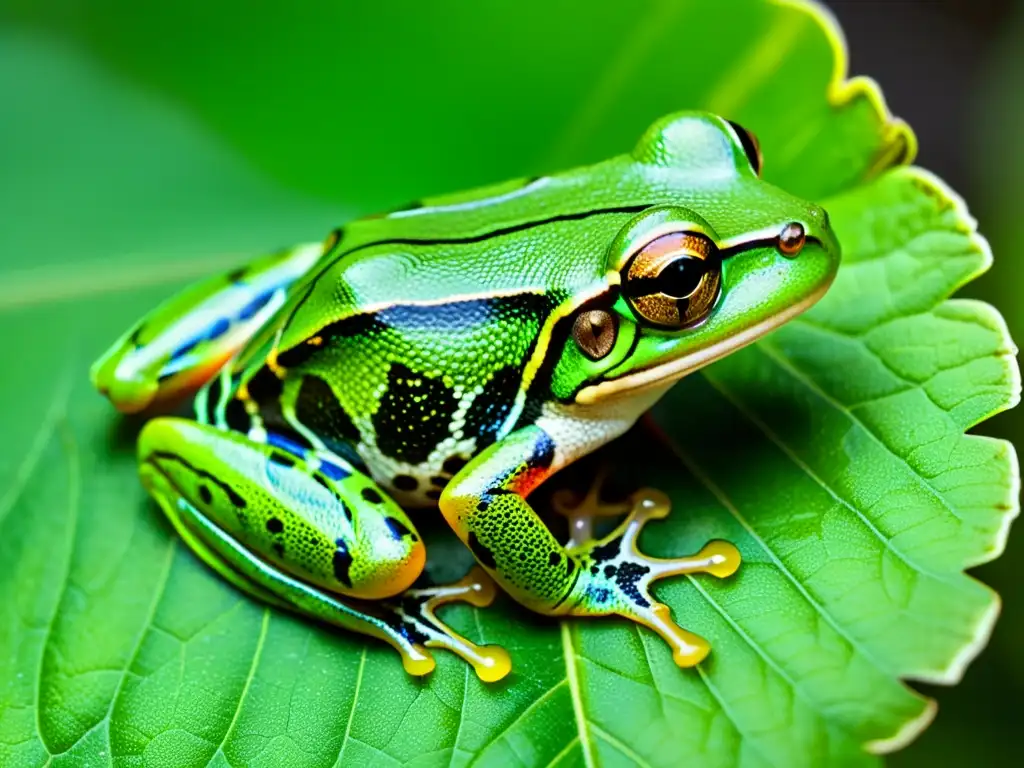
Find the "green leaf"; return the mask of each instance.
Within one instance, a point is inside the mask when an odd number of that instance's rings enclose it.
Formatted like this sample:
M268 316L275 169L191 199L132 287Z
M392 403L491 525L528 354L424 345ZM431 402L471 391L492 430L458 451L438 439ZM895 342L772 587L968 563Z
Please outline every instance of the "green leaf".
M766 174L796 194L814 198L837 192L915 149L913 137L902 123L881 120L879 99L866 81L843 82L845 62L837 32L817 8L799 0L729 0L728 5L702 0L642 0L638 3L522 0L514 5L488 2L445 4L398 0L383 5L314 0L299 14L283 14L271 4L224 0L213 10L205 0L182 0L156 9L128 0L96 0L73 15L60 3L8 0L12 17L61 31L119 71L179 100L264 170L286 184L366 213L422 196L604 159L628 149L656 118L685 106L701 106L729 116L756 132L767 152Z
M116 68L190 106L198 122L46 35L6 32L0 40L0 88L13 108L0 131L5 224L0 233L0 325L10 360L0 381L5 411L0 478L0 764L313 765L861 765L909 740L931 717L933 705L901 680L954 682L988 637L997 597L962 571L998 555L1017 504L1017 467L1010 445L963 432L1018 399L1014 349L998 314L984 304L947 298L988 266L988 250L958 198L922 170L883 168L913 151L913 136L889 119L869 83L845 84L831 29L802 4L745 2L743 10L694 1L596 9L592 37L572 35L580 5L527 4L513 16L480 2L451 18L434 18L422 2L385 16L326 4L305 23L256 12L239 26L228 4L185 32L188 3L149 12L125 4L101 26L86 13L60 22L66 34ZM508 647L516 669L501 685L483 685L455 658L438 653L438 668L425 683L407 677L392 650L264 608L225 585L179 542L135 480L134 421L123 421L87 386L87 363L126 325L185 280L285 242L315 238L345 214L412 196L597 157L628 148L649 120L676 107L718 107L760 134L772 180L825 203L844 246L844 264L834 287L815 309L760 343L684 381L654 412L658 428L639 427L610 451L621 483L658 485L672 496L675 512L649 529L640 544L654 555L695 551L710 537L734 540L746 562L728 582L680 578L657 590L684 625L710 639L714 654L696 670L680 671L652 633L618 620L545 621L505 601L489 609L451 608L445 617L470 638ZM55 29L45 9L25 8L22 17ZM160 30L190 46L155 45ZM354 31L335 44L341 19ZM294 191L253 170L242 155ZM332 196L341 209L305 195Z

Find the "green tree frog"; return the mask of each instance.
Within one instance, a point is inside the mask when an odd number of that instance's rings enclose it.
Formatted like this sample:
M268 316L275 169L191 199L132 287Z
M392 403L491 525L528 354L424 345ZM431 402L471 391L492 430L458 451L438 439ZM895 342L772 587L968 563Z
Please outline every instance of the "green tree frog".
M602 504L593 492L571 514L571 539L561 544L527 500L531 491L555 472L621 434L681 377L749 343L807 309L825 293L838 267L839 249L824 211L761 180L759 147L750 132L718 116L686 111L655 122L631 152L591 166L426 200L389 213L350 222L321 244L300 244L194 286L147 315L93 365L94 385L123 412L137 412L194 392L195 419L162 416L146 422L137 442L141 481L194 552L236 586L266 603L383 640L397 649L409 674L424 675L435 667L430 648L446 648L465 658L484 681L500 680L512 669L508 654L499 646L474 644L442 623L436 606L458 600L485 607L500 588L526 608L550 616L622 615L650 627L670 645L677 665L694 666L709 652L708 642L675 624L667 607L652 598L649 584L668 575L701 572L726 578L740 565L734 546L715 540L695 555L673 559L649 558L635 546L642 525L668 513L668 499L656 491L637 492L628 508ZM407 508L437 508L479 563L464 579L450 585L413 586L425 564L426 550ZM608 536L592 537L592 516L629 512Z

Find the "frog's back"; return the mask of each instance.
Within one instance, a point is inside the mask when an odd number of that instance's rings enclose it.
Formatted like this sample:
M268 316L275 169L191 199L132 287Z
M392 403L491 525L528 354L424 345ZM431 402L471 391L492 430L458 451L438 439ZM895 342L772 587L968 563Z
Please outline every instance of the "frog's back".
M663 135L656 130L631 154L552 176L518 180L462 194L424 200L402 210L354 221L338 232L278 319L270 359L282 386L263 402L279 408L297 430L337 451L353 446L375 479L394 490L403 504L437 499L446 480L464 462L496 440L536 418L552 391L546 382L568 335L571 312L608 290L607 250L618 232L633 216L653 205L701 200L732 180L727 174L707 175L700 163L673 165L663 156ZM731 146L715 131L706 149L706 165L734 157Z
M604 289L604 255L612 238L626 220L648 204L595 199L574 188L583 186L570 175L512 182L458 196L423 201L408 209L351 223L296 294L286 312L274 364L284 384L262 400L261 410L280 408L298 432L319 439L339 454L354 450L374 477L406 504L435 501L448 478L473 455L538 413L545 358L564 330L559 307L592 287L595 293ZM268 381L265 371L255 381Z

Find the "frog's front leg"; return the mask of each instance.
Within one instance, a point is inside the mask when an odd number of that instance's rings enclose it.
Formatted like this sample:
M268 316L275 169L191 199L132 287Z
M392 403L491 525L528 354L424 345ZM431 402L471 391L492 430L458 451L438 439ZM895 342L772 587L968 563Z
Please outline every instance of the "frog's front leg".
M323 245L312 243L297 246L257 259L245 267L214 276L189 287L169 299L139 321L102 355L91 367L93 385L122 412L131 413L142 411L154 403L171 400L198 389L281 307L291 286L307 272L322 252Z
M652 628L671 646L675 663L683 668L699 663L710 650L706 641L673 623L668 607L652 599L648 588L653 581L675 574L706 573L722 578L733 574L741 561L736 548L726 542L712 541L696 556L665 560L649 557L636 550L636 539L645 522L666 516L670 506L665 495L648 490L634 495L627 518L615 531L598 541L575 541L568 549L559 543L525 500L527 495L555 470L555 445L542 428L533 426L519 430L479 455L452 480L439 502L445 517L480 562L517 601L534 610L549 615L621 615Z
M483 680L498 680L511 669L508 656L502 648L475 645L445 626L433 612L442 603L460 601L483 607L494 599L494 584L479 569L451 586L408 589L424 567L425 548L409 518L372 480L334 456L328 461L288 453L237 434L177 418L159 418L148 423L138 439L141 481L194 552L237 587L270 604L389 642L401 654L406 671L419 676L431 671L435 664L427 647L447 648L469 661Z

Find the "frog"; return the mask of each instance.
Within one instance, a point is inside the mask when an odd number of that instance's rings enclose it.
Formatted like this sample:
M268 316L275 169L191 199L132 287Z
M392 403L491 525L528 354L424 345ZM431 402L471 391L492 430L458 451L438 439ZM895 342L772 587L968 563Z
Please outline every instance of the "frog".
M456 601L484 609L502 592L532 612L555 618L619 616L646 626L664 639L681 669L701 663L711 650L706 639L681 627L650 591L654 581L682 574L728 578L740 568L740 553L729 541L711 540L696 554L667 558L647 556L637 544L643 527L669 514L670 498L656 489L640 489L622 503L605 502L593 488L580 499L554 494L550 505L568 517L569 539L561 542L529 494L556 473L626 432L681 378L763 337L813 305L829 290L841 253L824 209L764 180L762 151L754 134L719 114L685 110L655 121L628 153L578 168L425 198L395 210L351 220L321 241L291 246L200 282L162 304L128 330L91 368L92 383L122 412L148 414L137 440L139 479L189 548L227 581L264 604L391 644L409 675L424 676L436 667L432 649L446 649L465 659L485 683L502 680L513 666L500 644L475 644L439 618L437 608ZM468 574L448 585L423 580L427 549L413 518L436 509L476 560ZM167 410L192 397L191 416Z

